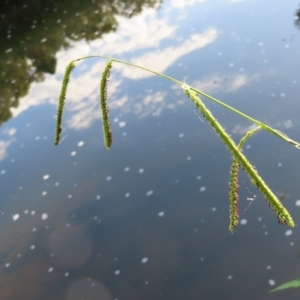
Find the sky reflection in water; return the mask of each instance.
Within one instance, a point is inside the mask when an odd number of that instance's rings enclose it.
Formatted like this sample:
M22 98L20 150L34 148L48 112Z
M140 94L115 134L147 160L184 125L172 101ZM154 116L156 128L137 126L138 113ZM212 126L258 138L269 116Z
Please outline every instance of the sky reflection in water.
M267 294L274 285L298 277L299 245L297 241L298 227L292 229L276 224L276 217L245 175L241 173L240 209L241 223L233 235L228 232L228 183L231 155L177 86L151 74L122 65L113 65L108 91L114 141L111 151L106 151L103 144L99 104L99 81L105 62L96 58L78 62L70 83L64 119L63 142L57 147L53 146L54 119L58 95L65 66L70 60L89 55L103 54L130 61L187 81L192 85L283 131L296 140L300 141L298 120L299 104L299 31L293 21L299 2L280 3L251 1L173 1L163 2L161 8L148 8L130 19L117 15L118 31L104 34L101 39L71 41L72 47L56 52L56 74L44 74L45 80L31 83L29 93L21 99L18 107L11 109L13 117L1 126L0 148L1 168L0 269L1 299L216 299L282 299L282 294ZM300 216L297 166L300 154L292 147L262 131L249 141L244 151L291 212L296 222ZM236 141L251 124L215 104L205 102ZM289 292L289 299L298 299L296 290ZM250 207L248 198L255 198Z

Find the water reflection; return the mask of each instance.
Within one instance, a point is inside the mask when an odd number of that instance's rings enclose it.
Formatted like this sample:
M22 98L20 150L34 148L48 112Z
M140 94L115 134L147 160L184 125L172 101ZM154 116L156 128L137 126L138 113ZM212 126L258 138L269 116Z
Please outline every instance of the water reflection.
M39 1L29 1L25 3L17 1L4 1L1 6L0 31L0 51L1 55L0 64L0 97L1 104L0 125L12 116L10 107L18 107L20 98L28 94L31 83L43 81L45 73L54 74L56 69L57 57L57 52L63 48L68 49L73 42L82 40L91 41L101 38L104 34L116 30L118 26L118 16L129 18L139 14L144 8L157 6L160 0L149 0L135 1L129 0L108 2L104 1L53 1L49 2Z

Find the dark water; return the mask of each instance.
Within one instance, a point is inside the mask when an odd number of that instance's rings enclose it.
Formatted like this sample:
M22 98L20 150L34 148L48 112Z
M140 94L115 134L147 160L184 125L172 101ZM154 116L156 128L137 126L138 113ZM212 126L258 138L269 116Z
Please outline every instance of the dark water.
M77 64L69 87L63 125L62 142L58 147L53 146L56 105L65 66L73 59L84 56L101 54L135 62L189 83L300 141L299 61L300 53L299 1L293 1L185 1L174 0L160 3L153 1L65 1L44 3L40 1L6 1L1 10L0 75L1 102L0 171L1 200L0 205L0 299L65 299L69 300L118 299L299 299L300 289L269 294L270 290L281 283L300 277L300 248L298 222L300 217L299 150L265 132L259 132L246 143L244 152L291 213L297 226L293 229L277 224L276 216L244 174L240 171L240 207L241 223L233 234L229 233L228 183L231 160L230 153L179 88L167 80L121 65L114 65L108 89L110 113L114 140L112 149L108 152L103 145L101 115L99 108L99 82L105 61L92 58ZM237 142L251 123L214 103L204 100L207 105Z

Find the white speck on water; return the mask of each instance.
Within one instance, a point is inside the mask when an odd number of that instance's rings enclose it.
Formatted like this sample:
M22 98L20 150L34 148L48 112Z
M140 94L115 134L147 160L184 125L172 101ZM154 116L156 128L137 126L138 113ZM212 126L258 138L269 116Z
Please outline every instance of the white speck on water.
M188 155L187 160L191 160L191 157L189 156Z
M234 66L234 63L230 63L229 66L232 67Z
M285 97L285 93L281 93L280 95L281 97Z
M42 192L42 196L44 196L48 194L46 193L48 192L44 191Z
M32 250L34 250L36 246L35 245L31 245L30 248Z
M100 200L101 196L102 195L97 195L96 198L96 200Z
M215 208L214 206L211 210L214 212L217 210L216 206Z
M145 285L148 285L150 283L147 281L145 281Z
M72 151L71 154L71 156L74 156L78 153L76 151Z
M291 242L290 245L293 246L294 246L294 242Z
M218 52L217 54L218 56L222 56L222 52Z
M49 174L45 174L43 177L43 180L45 180L49 179L50 175Z
M286 230L285 235L285 236L289 236L292 235L293 231L291 230Z
M144 171L144 169L142 168L138 170L139 173L143 173Z
M143 257L145 258L142 258L141 262L144 264L148 262L148 258L147 257Z
M114 275L119 275L120 274L120 270L116 270L114 273L116 274Z
M258 43L258 46L263 46L264 44L265 43L262 42Z
M7 49L5 52L5 53L9 53L14 50L11 48Z
M282 165L282 163L278 163L278 167L281 167Z
M118 122L120 120L118 118L114 118L113 122Z
M43 38L42 40L41 38L41 43L43 43L47 41L47 38Z
M72 194L69 194L68 197L68 199L71 199L73 197Z
M120 128L122 128L126 126L126 122L122 121L120 122L118 123L120 124L118 124Z
M263 234L268 235L268 232L267 231Z
M287 44L286 43L285 48L289 48L290 46L291 45Z
M43 213L41 216L42 221L43 220L46 220L48 218L48 214L47 213Z
M274 286L275 284L275 280L271 279L268 281L269 285Z
M262 221L262 217L259 217L258 220L259 222Z
M24 214L28 214L28 212L30 211L26 210L25 209Z
M122 134L123 136L127 136L127 132L123 132Z
M204 257L201 257L200 261L203 262L204 261Z
M234 277L232 275L228 275L227 279L228 277L228 280L230 280Z
M130 195L130 193L126 193L125 196L127 199Z
M71 225L72 224L68 223L67 222L66 227L70 227Z
M20 215L18 214L14 214L12 217L13 221L17 221L19 219Z
M53 272L54 268L52 267L51 266L48 270L49 273Z
M296 206L300 206L300 200L296 200L295 204Z
M40 140L40 136L38 136L36 137L35 138L36 141Z
M66 277L70 276L69 275L69 273L67 272L63 275Z
M204 192L206 189L206 187L202 186L204 187L200 187L199 191L200 189L200 192Z
M151 190L147 192L146 195L149 196L153 194L153 191Z
M271 268L270 264L269 266L268 264L267 269L270 270Z
M84 141L79 141L81 142L78 142L77 146L80 147L82 147L84 145Z
M201 176L197 176L196 179L199 180L203 177Z
M247 223L247 219L241 219L240 222L241 225L246 225Z
M183 135L185 134L181 133L179 134L179 138L181 138L185 136Z
M6 171L5 170L1 170L1 175L4 175Z
M124 170L126 172L128 172L130 169L130 167L125 167Z
M59 184L59 182L57 182L56 181L55 186L58 186Z
M113 178L111 176L107 176L106 179L108 181L109 181Z
M166 213L162 211L158 213L158 215L159 217L163 217L165 214Z
M10 265L10 263L6 263L5 266L5 268L8 268Z
M31 231L36 232L37 228L35 227L31 229L33 230Z
M251 147L252 146L248 144L247 146L246 144L246 149L250 149Z

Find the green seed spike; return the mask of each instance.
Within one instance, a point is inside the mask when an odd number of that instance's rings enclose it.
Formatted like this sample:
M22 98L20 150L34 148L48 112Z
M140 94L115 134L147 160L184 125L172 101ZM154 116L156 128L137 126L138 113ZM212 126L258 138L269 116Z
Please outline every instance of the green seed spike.
M230 185L229 183L230 189L229 195L230 211L230 222L229 229L233 234L234 228L238 225L239 219L238 221L239 216L238 211L238 199L239 201L238 190L239 187L238 182L238 174L239 164L237 160L233 157L233 160L230 173ZM237 147L241 152L243 146L247 139L260 129L260 127L256 127L256 128L249 130L241 140Z
M59 97L59 101L57 110L56 125L55 134L55 138L54 145L59 145L62 128L62 119L63 111L65 104L66 95L67 89L69 82L71 73L75 67L75 62L73 61L71 62L70 62L66 68L64 75L61 91Z
M215 130L229 150L238 163L244 170L250 178L251 182L258 188L269 204L274 210L280 223L294 227L294 222L292 218L288 212L279 200L266 184L255 169L250 163L240 150L232 139L227 133L221 125L214 117L212 114L206 107L197 95L191 88L191 87L185 84L182 84L182 88L186 95L192 100L213 129Z
M112 135L109 117L109 111L107 103L107 85L109 78L110 72L112 65L112 60L110 60L106 65L101 78L100 89L100 105L102 112L103 124L104 142L107 149L111 149L110 148L112 144Z

